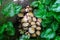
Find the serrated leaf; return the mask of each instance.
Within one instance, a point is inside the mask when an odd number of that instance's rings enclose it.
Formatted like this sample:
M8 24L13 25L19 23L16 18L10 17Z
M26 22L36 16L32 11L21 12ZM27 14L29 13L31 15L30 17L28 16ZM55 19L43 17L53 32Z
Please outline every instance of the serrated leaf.
M14 3L10 3L6 5L2 10L3 15L7 16L8 17L13 17L14 15L19 13L19 12L22 7L17 5Z
M48 29L47 29L41 33L41 37L44 38L51 39L55 37L55 32L51 30L53 29L50 28Z

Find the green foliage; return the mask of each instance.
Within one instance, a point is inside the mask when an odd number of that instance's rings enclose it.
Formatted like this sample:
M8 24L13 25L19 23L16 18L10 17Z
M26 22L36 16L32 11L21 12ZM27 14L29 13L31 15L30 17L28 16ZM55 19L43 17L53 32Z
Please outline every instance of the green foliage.
M13 26L12 22L9 22L7 23L8 27L6 28L7 34L11 36L11 35L15 35L15 30Z
M60 36L56 36L54 40L60 40Z
M48 28L48 29L42 32L41 35L42 38L45 38L49 39L54 38L55 34L55 32L50 28Z
M50 10L54 11L55 12L60 12L60 0L57 0L54 4L54 6L53 4Z
M59 31L60 33L59 29L60 31L59 27L60 29L59 25L60 27L59 23L60 25L60 1L58 0L37 0L33 2L32 1L31 7L32 7L35 9L33 10L35 17L40 18L42 19L42 23L40 24L42 24L42 28L40 37L38 37L34 39L29 39L31 38L27 35L23 35L18 39L21 40L52 40L50 39L56 40L60 40L60 36L55 36L59 34L58 33L57 31ZM0 26L0 40L9 40L6 38L10 38L8 37L10 36L14 36L15 34L15 28L13 27L13 23L8 21L6 21L8 22L1 25ZM14 3L8 3L10 4L5 5L3 9L2 8L2 13L4 16L5 17L13 17L15 15L19 13L22 7L17 5ZM2 4L2 0L0 0L0 6ZM4 33L6 32L7 35L10 35L8 36L7 37ZM5 18L1 18L4 19L5 21Z
M0 26L0 40L4 39L4 40L8 38L10 36L13 36L15 35L15 30L13 26L12 22L8 22ZM9 35L9 36L5 36L8 35ZM5 33L7 34L4 34Z
M40 31L42 31L40 39L41 38L42 39L43 38L44 39L45 38L47 40L51 40L52 39L57 35L59 34L55 31L59 30L60 30L60 29L58 29L60 25L59 26L60 22L60 9L59 11L60 7L60 3L59 0L48 0L50 1L46 0L37 0L39 1L35 1L31 4L33 8L35 8L33 12L34 12L34 14L37 18L41 18L42 20L42 24L41 22L42 26L42 30ZM34 6L37 5L36 7Z
M12 35L12 37L15 33L15 30L13 26L12 22L8 22L6 23L1 26L0 27L0 35L1 35L5 32L3 31L7 31L8 35Z
M6 24L2 24L4 25L0 26L0 35L3 34L3 33L5 29L6 27L7 29L7 25Z
M29 40L30 36L26 35L22 35L19 40Z
M17 5L16 4L12 2L13 3L9 3L6 5L5 6L2 10L3 15L9 17L13 17L14 15L19 13L22 7Z
M0 0L0 7L2 4L2 0Z

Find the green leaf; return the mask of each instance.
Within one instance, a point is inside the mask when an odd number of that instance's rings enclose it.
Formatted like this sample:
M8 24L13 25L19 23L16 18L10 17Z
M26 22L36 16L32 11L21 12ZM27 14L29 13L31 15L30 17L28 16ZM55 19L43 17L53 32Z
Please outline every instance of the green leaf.
M7 16L8 17L12 17L16 14L18 14L22 7L17 5L14 3L10 3L6 5L2 10L3 15Z
M0 7L2 4L2 0L0 0Z
M50 23L53 21L52 18L53 17L49 17L45 19L43 19L42 23L41 23L43 27L50 27Z
M38 1L35 1L31 3L31 6L35 8L36 7L38 7Z
M53 22L51 25L51 28L54 30L52 31L56 31L57 30L59 26L57 22Z
M12 22L9 22L7 23L8 27L6 29L8 35L12 36L15 35L15 30L13 26Z
M60 14L58 13L54 13L53 15L56 20L60 23Z
M49 28L47 29L41 33L41 37L44 38L50 39L54 38L55 34L55 32L51 30L53 29Z
M49 5L51 1L52 0L47 1L49 0L40 0L41 2L42 3L46 5Z
M29 40L30 36L26 35L22 35L22 38L21 36L19 40Z
M60 40L60 36L56 36L54 40Z
M54 11L55 12L60 12L60 0L56 0L56 1L52 6L50 10Z
M0 34L4 34L2 33L6 30L4 29L8 26L5 24L2 25L4 26L0 26Z
M38 18L40 18L45 19L46 17L46 12L43 8L42 10L38 9L39 10L34 10L34 15Z

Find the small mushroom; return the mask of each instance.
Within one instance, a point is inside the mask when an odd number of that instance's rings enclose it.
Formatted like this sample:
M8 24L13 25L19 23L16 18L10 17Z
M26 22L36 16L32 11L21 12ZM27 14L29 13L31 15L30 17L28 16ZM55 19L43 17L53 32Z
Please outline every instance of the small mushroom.
M33 17L33 21L36 21L36 19L37 18Z
M29 11L32 12L32 8L30 6Z
M28 28L26 27L22 28L25 30L28 30Z
M29 5L25 7L27 8L31 7L29 6Z
M40 31L36 31L36 33L39 37L40 34Z
M23 13L19 13L18 16L19 17L23 17L24 16Z
M25 12L25 8L21 10L21 13L24 13Z
M42 19L40 18L36 20L41 23L42 21Z
M29 8L26 8L25 11L28 12L29 12Z
M27 22L27 20L28 20L26 16L24 16L24 18L20 21L23 22Z
M30 36L30 33L28 32L24 33L29 36Z
M36 30L41 30L41 27L36 27Z
M31 25L35 25L35 22L31 22Z
M36 28L36 25L32 25L31 27Z
M31 27L29 29L29 33L33 34L35 31L35 29Z
M36 36L35 32L33 35L32 33L32 37L36 37Z
M24 27L26 27L30 24L28 23L23 23L22 26Z
M32 20L28 20L28 21L30 24Z
M29 16L26 17L28 18L26 19L31 20L31 17Z
M32 12L28 12L30 13L27 13L27 15L33 17L34 16Z
M40 22L36 22L36 24L40 26Z

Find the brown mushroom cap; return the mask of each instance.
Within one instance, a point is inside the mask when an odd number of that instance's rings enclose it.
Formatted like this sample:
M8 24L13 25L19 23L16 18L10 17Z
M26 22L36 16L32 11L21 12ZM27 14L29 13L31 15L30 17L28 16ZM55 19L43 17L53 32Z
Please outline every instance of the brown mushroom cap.
M40 26L40 22L36 22L36 24Z
M21 13L24 13L25 12L25 8L21 10Z
M42 21L42 19L40 18L36 20L41 23Z
M33 21L36 21L36 19L37 18L33 17Z
M24 33L29 36L30 36L30 33L28 32Z
M39 37L40 34L40 31L36 31L36 33Z
M24 27L26 27L30 24L28 23L23 23L22 26Z
M30 36L35 37L37 36L37 35L35 33Z
M36 27L36 30L41 30L41 27Z
M32 27L30 27L28 31L30 31L28 32L32 34L35 33L35 29Z
M32 25L31 27L36 28L37 26L36 25Z
M23 13L19 13L18 16L19 17L23 17L24 16Z
M32 12L28 12L30 13L27 13L27 15L33 17L34 16Z
M28 30L28 27L25 27L22 29L27 30Z
M31 25L35 25L35 22L31 22Z

